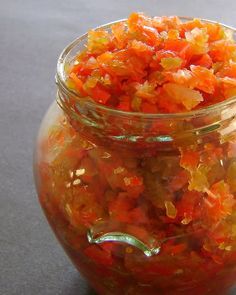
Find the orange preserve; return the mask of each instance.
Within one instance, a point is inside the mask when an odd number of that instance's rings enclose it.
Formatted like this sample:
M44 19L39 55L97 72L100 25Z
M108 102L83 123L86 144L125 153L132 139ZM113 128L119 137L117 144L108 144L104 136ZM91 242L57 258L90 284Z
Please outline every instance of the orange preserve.
M35 177L40 203L55 234L76 267L100 295L128 295L225 294L236 282L236 64L236 44L234 40L235 29L205 20L173 17L149 17L141 13L132 13L127 20L119 21L90 31L70 44L62 53L58 61L56 81L58 86L57 101L49 109L40 128L35 154Z

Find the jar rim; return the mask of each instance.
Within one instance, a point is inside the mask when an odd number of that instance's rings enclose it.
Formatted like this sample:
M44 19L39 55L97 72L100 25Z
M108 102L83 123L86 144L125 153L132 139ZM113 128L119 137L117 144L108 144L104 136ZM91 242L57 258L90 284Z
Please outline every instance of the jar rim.
M95 108L98 110L109 112L111 114L120 116L124 117L135 118L139 117L145 119L187 119L193 117L199 117L206 114L210 114L216 111L222 110L236 103L236 96L232 96L226 100L219 102L215 104L192 111L175 113L148 113L136 112L124 111L113 108L103 105L91 100L84 101L88 107ZM73 40L70 44L65 47L59 56L57 63L56 84L64 90L64 92L69 94L76 98L80 99L84 99L76 92L68 88L65 81L65 65L66 59L68 55L77 45L85 40L88 35L88 31L86 33ZM219 24L226 29L236 33L236 28L222 23L202 18L199 18L201 21L215 24ZM121 19L116 21L110 22L100 26L94 28L94 30L104 29L108 29L111 25L126 21L128 19ZM194 17L183 16L179 16L180 19L184 21L189 21L194 19Z

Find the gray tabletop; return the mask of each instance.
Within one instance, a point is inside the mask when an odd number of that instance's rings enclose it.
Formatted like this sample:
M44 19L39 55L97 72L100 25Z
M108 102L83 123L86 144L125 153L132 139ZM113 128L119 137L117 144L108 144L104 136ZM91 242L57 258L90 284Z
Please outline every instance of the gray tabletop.
M231 25L236 26L236 5L234 0L184 0L135 0L39 0L0 0L0 7L0 295L13 294L21 295L36 294L51 295L63 294L72 295L89 295L94 294L85 281L74 268L54 237L46 222L38 203L34 187L32 173L32 153L34 140L42 117L48 106L54 100L55 94L54 77L57 58L60 52L69 42L88 29L110 21L126 17L132 11L144 11L153 15L163 15L170 14L194 16L212 19Z

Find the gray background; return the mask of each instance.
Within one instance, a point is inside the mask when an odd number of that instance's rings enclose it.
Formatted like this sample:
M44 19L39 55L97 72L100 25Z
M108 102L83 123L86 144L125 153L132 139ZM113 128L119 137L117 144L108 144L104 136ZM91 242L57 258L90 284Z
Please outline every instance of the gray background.
M212 19L231 25L236 26L236 4L234 0L175 0L92 0L0 0L0 294L49 295L65 294L70 295L89 295L93 294L85 282L76 271L58 244L46 222L38 203L33 183L32 172L32 153L34 140L42 117L48 106L54 100L55 94L54 77L57 58L60 52L69 42L88 29L113 20L124 18L132 11L144 11L153 15L160 15L171 14L195 16Z

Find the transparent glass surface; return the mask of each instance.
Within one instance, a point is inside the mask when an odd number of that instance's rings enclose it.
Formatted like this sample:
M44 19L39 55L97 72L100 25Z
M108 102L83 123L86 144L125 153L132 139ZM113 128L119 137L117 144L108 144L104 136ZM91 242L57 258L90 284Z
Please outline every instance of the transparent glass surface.
M113 110L97 104L87 99L80 99L66 87L64 68L83 47L86 40L85 35L75 41L65 49L58 61L57 82L58 86L57 101L51 105L42 123L37 140L34 164L35 178L39 199L48 221L60 242L76 267L83 274L98 293L104 295L169 294L226 294L227 290L234 285L236 278L236 146L236 102L235 97L211 107L192 112L180 114L150 114L130 113Z

